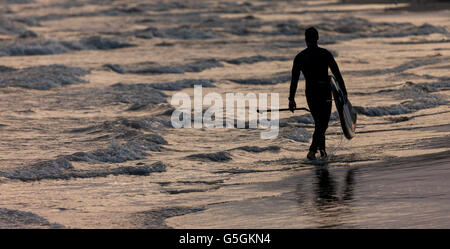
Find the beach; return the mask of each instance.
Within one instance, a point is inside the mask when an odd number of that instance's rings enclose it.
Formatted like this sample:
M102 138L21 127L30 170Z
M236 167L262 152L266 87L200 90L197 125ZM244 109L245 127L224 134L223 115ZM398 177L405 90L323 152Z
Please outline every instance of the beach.
M444 7L415 10L405 1L344 3L334 0L275 1L261 0L192 1L36 0L6 1L1 1L0 44L0 130L2 135L0 163L0 228L301 228L449 228L450 124L450 21L447 3L433 3ZM254 119L248 114L231 120L232 126L219 128L200 127L178 128L173 126L173 114L179 107L175 96L187 96L194 105L195 86L200 86L203 104L198 113L205 114L212 103L206 103L205 96L219 96L225 108L227 93L261 96L278 95L279 108L287 108L293 58L306 47L303 31L312 25L319 30L319 45L329 50L338 64L347 87L348 95L358 115L355 138L348 140L344 137L334 103L327 133L328 160L311 162L306 157L314 129L313 117L306 111L280 112L276 120L277 135L271 139L262 139L267 127L249 127ZM307 107L304 80L301 75L296 97L297 107Z

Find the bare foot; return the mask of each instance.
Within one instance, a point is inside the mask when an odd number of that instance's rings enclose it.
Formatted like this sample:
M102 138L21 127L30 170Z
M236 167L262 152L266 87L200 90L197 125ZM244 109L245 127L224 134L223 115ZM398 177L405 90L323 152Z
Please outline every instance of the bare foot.
M325 150L320 150L320 156L322 160L327 159L327 154Z
M307 158L310 160L316 160L316 158L315 153L317 153L313 151L309 151L308 155L307 153Z

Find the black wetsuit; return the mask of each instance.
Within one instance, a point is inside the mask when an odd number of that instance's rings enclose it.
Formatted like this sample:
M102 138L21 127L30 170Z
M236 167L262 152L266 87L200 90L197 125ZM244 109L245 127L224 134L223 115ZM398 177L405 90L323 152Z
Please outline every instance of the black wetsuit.
M295 57L292 70L292 76L290 90L289 100L294 100L300 74L300 70L304 75L306 83L305 92L308 104L315 123L315 129L312 143L310 147L310 151L325 150L325 133L328 126L332 106L331 87L328 76L328 68L330 68L337 81L346 96L347 94L344 81L341 75L337 64L333 56L328 50L315 46L310 46L302 51Z

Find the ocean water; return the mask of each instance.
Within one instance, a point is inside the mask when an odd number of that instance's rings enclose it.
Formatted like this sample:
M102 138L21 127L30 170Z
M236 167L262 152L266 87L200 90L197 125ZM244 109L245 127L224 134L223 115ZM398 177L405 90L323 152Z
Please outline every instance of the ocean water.
M0 228L342 228L448 228L450 224L450 195L448 179L450 175L450 108L450 25L449 10L418 12L385 10L405 6L401 4L341 4L337 1L201 0L116 1L112 0L25 0L21 1L0 1L0 133ZM357 136L347 141L342 133L337 115L333 113L327 135L329 161L312 163L305 158L314 128L311 115L303 111L281 112L279 118L280 130L277 139L260 139L263 128L176 129L171 126L171 115L177 106L171 105L172 96L180 92L193 96L195 85L203 85L203 94L212 93L279 93L280 108L287 107L292 60L304 47L304 29L311 26L317 27L320 35L319 44L332 52L344 77L351 101L358 113ZM296 97L297 107L307 107L302 77Z

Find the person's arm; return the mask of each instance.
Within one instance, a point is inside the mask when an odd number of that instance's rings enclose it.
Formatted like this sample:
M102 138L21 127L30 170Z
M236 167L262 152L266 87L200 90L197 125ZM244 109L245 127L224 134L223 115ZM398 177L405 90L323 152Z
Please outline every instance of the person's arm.
M291 112L295 112L294 111L296 108L295 96L298 84L298 82L300 74L300 65L298 61L298 56L296 56L293 63L292 72L291 83L290 87L289 102L289 108Z
M289 100L292 101L294 101L299 79L300 75L300 64L297 56L294 60L292 70L292 74L290 88Z
M330 52L329 57L329 66L331 70L331 71L336 79L345 96L347 96L347 92L343 78L341 74L338 66L332 54Z

